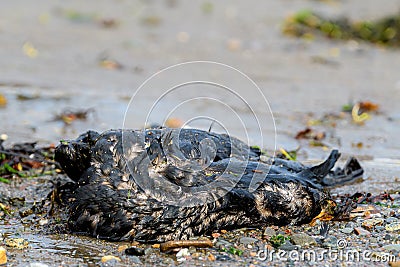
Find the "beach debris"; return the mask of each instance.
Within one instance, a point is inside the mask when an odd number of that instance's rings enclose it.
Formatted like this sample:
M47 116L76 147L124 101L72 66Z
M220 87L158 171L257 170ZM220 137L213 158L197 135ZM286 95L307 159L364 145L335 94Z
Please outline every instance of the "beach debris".
M66 109L59 114L54 117L53 121L61 121L68 125L77 120L85 120L87 119L89 114L95 112L94 108L90 108L86 109L75 109L77 110L70 109Z
M136 256L140 256L145 255L145 250L142 248L137 247L133 246L125 249L125 254L130 255Z
M113 18L103 18L98 20L99 24L104 28L114 28L118 26L119 25L119 21Z
M394 222L396 223L391 223L386 225L385 228L386 230L390 232L399 231L400 229L400 223L398 222Z
M302 10L290 16L285 21L282 30L284 34L303 38L309 40L314 39L316 34L321 34L331 39L354 40L359 40L381 45L396 47L400 47L400 36L398 33L400 30L400 15L398 14L386 16L374 21L369 20L361 21L352 21L348 18L330 19L324 17L309 10Z
M293 161L296 161L297 159L297 153L300 148L299 148L295 150L288 151L283 148L280 148L278 154L277 152L276 157L285 159Z
M207 1L207 2L202 3L201 5L201 9L204 14L211 14L213 12L214 8L214 6L212 2Z
M190 247L205 248L210 247L208 248L213 247L213 244L211 240L207 239L203 239L199 240L180 240L168 241L160 244L160 251L162 252L166 252L177 248Z
M354 232L358 235L366 236L370 236L371 234L371 232L360 227L356 227L355 229L354 227Z
M384 223L384 219L380 218L373 218L371 219L367 219L364 221L363 221L361 225L367 230L372 230L374 227L378 225L382 225Z
M317 141L323 140L324 139L326 135L325 132L322 132L316 131L313 129L309 127L308 127L303 130L300 131L296 134L295 139L311 139Z
M9 247L15 248L18 249L23 249L28 247L29 245L28 241L22 238L8 238L5 240L5 244Z
M152 15L147 15L141 18L141 23L146 26L149 26L154 27L159 26L162 22L162 18L154 14Z
M44 147L36 148L36 142L19 143L15 144L10 148L5 149L2 145L2 141L5 139L0 139L0 182L9 183L11 178L15 176L22 177L34 177L51 174L55 174L58 163L53 160L54 150L55 148L53 144Z
M30 58L36 58L38 56L39 52L34 46L31 42L25 42L22 47L22 50L24 54Z
M124 66L116 60L111 58L101 58L99 61L99 66L101 66L103 68L111 70L119 70L124 68Z
M120 258L112 255L106 255L101 258L101 262L104 263L111 261L113 261L120 262L121 260Z
M0 108L2 108L6 106L7 105L7 101L6 97L2 94L0 92Z
M190 256L190 253L188 248L183 248L179 250L176 254L177 261L180 262L186 261L186 258Z
M16 96L17 100L22 101L26 101L39 99L41 97L39 93L27 94L29 93L18 93Z
M297 234L293 234L290 239L291 241L294 245L298 245L302 247L307 247L317 245L317 243L315 239L311 236L305 233L299 233Z
M7 259L6 250L4 247L0 246L0 265L6 264L7 263Z
M353 121L358 124L363 124L366 120L370 119L370 115L366 112L360 112L360 104L358 103L353 106L351 113Z
M290 240L290 237L284 236L286 235L278 234L276 235L274 235L269 238L269 241L273 247L278 248L288 240Z

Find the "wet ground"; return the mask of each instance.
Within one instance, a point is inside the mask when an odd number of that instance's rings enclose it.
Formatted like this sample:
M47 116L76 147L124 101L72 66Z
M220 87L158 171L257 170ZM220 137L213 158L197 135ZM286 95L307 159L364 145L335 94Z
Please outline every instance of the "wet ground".
M354 155L361 159L366 171L364 183L334 189L333 193L371 192L375 194L399 189L400 150L400 109L397 104L400 99L400 51L356 41L333 41L317 36L311 41L284 36L281 31L282 23L287 16L306 8L327 16L349 16L352 20L375 19L400 10L400 1L390 0L325 1L299 0L272 1L268 3L220 1L216 2L167 0L163 1L129 1L115 0L92 3L76 1L43 1L33 4L22 0L0 3L0 93L8 102L0 108L0 133L9 136L5 145L23 141L38 141L42 144L57 143L62 139L72 138L88 129L102 130L125 127L136 128L143 126L154 102L159 103L147 121L162 124L167 117L175 117L185 121L200 115L216 117L230 133L244 139L248 133L250 144L260 145L269 151L284 148L289 151L299 148L298 159L313 162L324 158L332 147L338 147L345 156ZM56 236L40 235L17 221L1 221L0 232L6 236L21 236L29 241L30 247L22 252L11 249L8 253L10 266L25 265L29 262L40 262L52 264L56 256L64 265L98 263L103 255L117 255L118 244L74 236ZM236 99L230 91L223 93L203 84L184 87L185 93L177 90L161 101L156 100L171 86L198 78L196 70L191 69L181 72L177 69L150 83L131 101L132 96L145 80L158 71L175 64L195 60L206 60L220 62L238 69L254 80L269 103L276 125L276 137L268 106L258 92L236 72L225 68L201 68L201 79L224 83L247 101L254 112L265 119L258 125L245 103ZM379 105L378 112L369 112L371 118L361 125L354 122L350 113L341 113L344 104L370 101ZM325 132L325 137L317 143L308 139L295 139L296 134L308 126L317 132ZM86 120L68 120L59 115L68 110L89 110ZM218 100L222 99L239 115L234 117L222 102L204 99L205 95ZM209 122L195 121L189 125L208 129ZM184 101L198 97L204 97L193 102ZM237 116L245 123L243 127L239 122ZM223 130L216 124L215 131ZM30 185L36 181L24 181Z

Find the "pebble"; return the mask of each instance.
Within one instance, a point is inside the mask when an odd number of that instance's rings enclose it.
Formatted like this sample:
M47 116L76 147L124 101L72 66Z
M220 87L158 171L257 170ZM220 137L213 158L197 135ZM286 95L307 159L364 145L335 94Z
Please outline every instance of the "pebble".
M20 216L23 218L28 216L32 214L33 214L34 210L33 212L32 208L28 207L22 207L19 211Z
M371 219L367 219L363 221L361 225L363 225L361 226L368 230L372 230L374 227L374 226L378 225L382 225L384 221L382 218L375 218Z
M383 250L384 249L387 251L393 251L400 252L400 244L391 244L383 246Z
M139 258L138 256L131 256L129 259L136 264L141 264L139 265L143 264Z
M149 255L153 253L155 253L156 250L152 247L149 247L145 249L144 252L145 255Z
M7 263L7 259L6 250L4 247L0 247L0 265Z
M276 235L276 231L273 229L269 227L267 227L264 231L263 236L266 237L271 237Z
M353 232L354 228L346 227L339 230L342 231L340 232L347 234L351 234Z
M258 239L250 237L242 237L239 239L239 243L246 245L255 243L259 241Z
M386 230L391 232L395 231L400 230L400 223L396 222L395 223L391 223L386 225L385 228Z
M177 252L176 257L183 257L188 256L190 255L189 250L188 248L183 248L181 249Z
M121 259L115 256L111 255L108 255L104 256L101 258L101 262L104 263L111 261L116 261L120 262L121 260Z
M386 230L385 229L385 227L380 225L376 226L375 225L375 230L379 232Z
M23 249L28 247L28 242L22 238L9 238L5 240L5 242L7 246L19 249Z
M40 219L39 224L41 226L48 224L49 220L48 222L48 219Z
M117 251L120 252L124 251L128 248L130 247L127 245L120 245L119 247L118 245Z
M164 258L162 262L162 264L164 264L166 266L176 266L176 264L174 260L175 259L169 258Z
M187 256L190 256L189 249L187 248L184 248L180 249L176 255L177 261L180 262L185 261Z
M216 243L215 246L220 249L223 248L228 248L232 246L233 246L233 244L223 239L219 239Z
M394 217L388 217L386 220L387 223L392 223L400 221L396 218Z
M221 261L228 261L233 259L227 255L217 255L216 258L216 260Z
M366 236L370 236L371 234L370 232L360 227L356 227L355 229L354 227L354 231L357 235Z
M329 236L325 238L322 243L322 246L326 248L335 248L337 247L338 239L337 237L333 236Z
M308 235L303 233L298 233L300 234L294 234L291 236L291 240L293 243L293 244L301 246L301 247L306 246L310 246L315 245L317 244L314 238Z
M1 134L0 136L0 140L5 141L8 139L8 135L6 134ZM0 96L1 100L2 99L2 96ZM1 104L0 105L1 107ZM1 103L1 101L0 102Z
M386 234L384 237L384 240L391 240L391 238L392 238L390 234Z
M207 257L208 260L211 261L215 261L216 259L216 257L211 253L209 253Z
M133 247L130 247L126 249L125 250L125 254L130 255L136 256L140 256L145 255L145 250L142 248L131 246Z
M395 261L393 262L389 262L389 266L394 267L400 267L400 261Z
M35 262L31 263L27 266L32 267L49 267L49 265L42 263L38 262Z
M292 244L290 241L286 240L280 247L279 245L279 249L288 251L297 250L298 250L299 247Z

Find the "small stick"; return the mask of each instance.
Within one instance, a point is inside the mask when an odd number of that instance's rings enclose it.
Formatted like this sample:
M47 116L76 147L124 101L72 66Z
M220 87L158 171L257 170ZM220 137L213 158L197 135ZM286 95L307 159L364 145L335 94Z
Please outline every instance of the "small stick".
M165 252L176 248L187 247L193 246L194 247L202 248L209 247L213 247L213 244L211 240L207 239L205 240L178 240L165 242L160 244L160 250L161 252Z

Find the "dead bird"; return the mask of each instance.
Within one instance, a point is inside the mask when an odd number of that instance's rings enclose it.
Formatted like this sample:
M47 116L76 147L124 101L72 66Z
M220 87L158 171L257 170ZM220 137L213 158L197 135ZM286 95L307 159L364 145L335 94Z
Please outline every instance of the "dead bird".
M75 140L63 141L56 147L55 158L65 172L74 182L62 190L64 203L68 208L70 229L74 232L109 240L134 240L142 242L162 242L170 240L188 239L192 236L206 234L219 229L230 229L242 227L260 227L271 225L303 224L309 222L332 204L328 192L323 188L350 182L362 176L363 170L356 159L351 158L342 169L332 170L340 154L334 149L326 160L318 166L308 167L300 163L276 158L264 162L260 161L261 151L231 136L194 129L178 129L162 128L142 130L110 130L101 134L91 131L84 133Z

